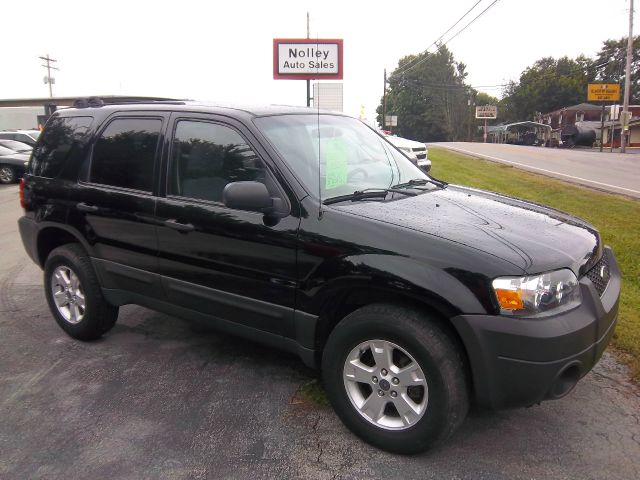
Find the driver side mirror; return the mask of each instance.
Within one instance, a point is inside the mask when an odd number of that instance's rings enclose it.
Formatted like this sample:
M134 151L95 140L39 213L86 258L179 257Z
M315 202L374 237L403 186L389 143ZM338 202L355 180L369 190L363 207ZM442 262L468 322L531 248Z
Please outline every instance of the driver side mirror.
M256 212L265 213L265 214L273 212L278 202L273 200L279 200L271 197L266 186L262 183L254 181L241 181L229 183L225 186L222 197L224 205L229 208Z

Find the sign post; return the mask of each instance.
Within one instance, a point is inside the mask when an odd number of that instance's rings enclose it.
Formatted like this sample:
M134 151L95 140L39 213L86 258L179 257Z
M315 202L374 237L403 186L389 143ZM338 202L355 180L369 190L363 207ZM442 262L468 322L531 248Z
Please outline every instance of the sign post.
M309 39L309 18L307 13L307 39L273 39L273 79L284 79L305 80L307 88L306 103L310 107L310 80L314 79L337 80L343 80L343 39Z
M615 84L590 83L588 86L588 101L602 101L600 102L608 101L612 102L619 101L620 97L620 84Z
M493 105L486 105L482 106L476 106L476 114L475 119L484 119L484 127L483 140L485 144L487 141L487 119L497 119L497 106Z
M613 152L614 128L614 122L619 118L620 105L615 104L610 106L610 133L609 137L610 145L610 152Z
M588 91L587 100L590 101L601 102L601 123L600 146L600 152L603 152L603 136L604 124L605 102L617 102L620 98L620 84L590 83L588 86Z
M314 79L337 80L343 80L343 39L308 39L273 39L273 79L310 80Z
M385 126L392 127L397 127L397 125L398 117L394 115L386 115L385 118Z
M600 140L600 145L599 149L601 153L603 150L603 143L604 125L605 107L605 103L603 100L601 103L601 119Z

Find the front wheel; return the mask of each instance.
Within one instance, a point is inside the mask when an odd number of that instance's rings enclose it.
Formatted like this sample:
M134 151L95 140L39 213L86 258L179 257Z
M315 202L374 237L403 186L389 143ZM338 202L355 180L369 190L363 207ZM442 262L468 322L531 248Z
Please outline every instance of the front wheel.
M342 421L355 433L366 441L385 450L408 454L424 451L450 436L465 418L469 405L469 397L464 365L460 351L448 335L434 320L418 311L401 306L378 304L363 307L344 318L331 333L323 354L322 368L323 378L328 397Z

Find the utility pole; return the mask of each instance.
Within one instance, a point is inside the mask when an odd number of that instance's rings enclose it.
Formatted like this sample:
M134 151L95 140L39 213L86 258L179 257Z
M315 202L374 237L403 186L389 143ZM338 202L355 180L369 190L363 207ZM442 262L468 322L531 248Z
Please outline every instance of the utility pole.
M633 0L629 0L629 29L627 50L626 59L625 84L623 108L621 127L621 153L625 153L626 151L627 136L629 131L628 129L629 113L628 115L631 84L631 71L633 42L633 15L634 11L633 6Z
M384 79L383 100L383 108L382 125L382 129L385 130L386 128L386 94L387 80L387 76L386 67L384 70Z
M57 60L49 57L49 53L44 57L38 57L46 62L46 65L41 65L47 69L47 76L45 79L45 83L48 83L49 87L49 95L51 99L53 97L52 90L52 83L56 82L51 76L51 70L60 70L50 64L57 62Z
M307 98L306 103L307 107L310 107L311 105L310 81L308 78L306 81L306 96ZM311 38L310 37L309 18L309 12L307 12L307 39Z

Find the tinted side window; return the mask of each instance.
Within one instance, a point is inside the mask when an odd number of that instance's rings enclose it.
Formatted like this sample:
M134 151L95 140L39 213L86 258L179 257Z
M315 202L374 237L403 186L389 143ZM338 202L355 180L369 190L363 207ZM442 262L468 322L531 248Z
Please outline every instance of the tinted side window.
M73 152L81 148L80 141L86 134L93 120L93 117L83 116L81 117L54 117L48 122L40 141L34 149L30 169L30 173L37 176L52 178L57 176L67 160Z
M264 165L243 138L234 130L223 125L194 121L179 121L175 133L171 166L170 194L198 199L221 202L223 189L229 183L239 181L254 181L265 182L265 169Z
M90 181L94 183L152 192L154 164L162 123L161 119L145 118L120 118L112 121L102 133L95 143L91 165Z

